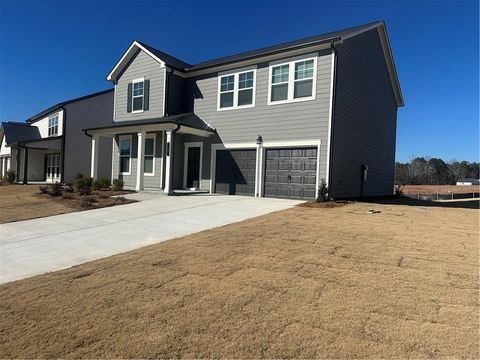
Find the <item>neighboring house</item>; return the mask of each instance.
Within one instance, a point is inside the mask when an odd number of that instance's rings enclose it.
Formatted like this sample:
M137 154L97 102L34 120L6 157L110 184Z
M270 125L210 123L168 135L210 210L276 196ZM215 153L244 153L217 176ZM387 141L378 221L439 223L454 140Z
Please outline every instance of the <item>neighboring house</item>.
M88 176L90 172L91 154L90 138L81 130L86 127L107 125L112 123L113 109L113 89L59 103L30 118L25 123L13 122L4 122L0 130L0 163L3 176L8 169L16 172L16 181L24 183L33 182L72 182L77 172ZM101 153L99 160L103 165L99 176L111 178L111 141L103 140L100 145Z
M200 189L214 193L313 199L323 179L328 185L330 197L337 198L392 195L394 181L397 108L404 105L384 22L365 25L191 65L135 40L107 77L115 86L114 125L91 127L86 130L92 137L92 177L98 177L102 167L98 157L102 152L97 145L101 138L113 139L112 177L123 179L127 187L137 189L162 189L170 194L175 189Z
M461 178L463 179L458 179L456 183L457 186L463 186L476 185L480 185L480 181L479 179L471 178Z

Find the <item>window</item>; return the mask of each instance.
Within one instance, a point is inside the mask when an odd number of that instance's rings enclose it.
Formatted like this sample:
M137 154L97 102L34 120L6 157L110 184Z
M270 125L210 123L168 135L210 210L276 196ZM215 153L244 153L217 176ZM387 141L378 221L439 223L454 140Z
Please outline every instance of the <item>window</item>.
M131 136L127 136L129 137L120 137L119 140L120 163L120 174L125 175L130 175L131 171L131 145L132 141Z
M56 115L48 119L48 136L54 136L58 135L58 115Z
M141 80L134 80L132 83L132 112L142 112L144 109L144 79L139 79Z
M309 100L315 99L316 69L316 58L305 59L279 64L270 65L270 82L268 104L282 103Z
M151 134L153 135L147 135L145 139L144 160L144 175L153 176L154 174L155 164L155 145L156 143L155 138L155 134Z
M219 77L219 89L218 110L223 110L254 106L255 76L257 70L249 70L247 71L242 71L232 74L223 75Z

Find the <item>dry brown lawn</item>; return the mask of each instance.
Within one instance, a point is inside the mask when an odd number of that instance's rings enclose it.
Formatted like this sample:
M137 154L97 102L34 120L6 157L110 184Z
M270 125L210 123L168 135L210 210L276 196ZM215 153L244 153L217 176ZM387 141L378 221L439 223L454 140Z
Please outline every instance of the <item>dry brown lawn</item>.
M62 196L54 197L47 195L39 195L39 185L0 185L0 224L49 216L85 210L80 207L81 199L78 193L66 193ZM126 193L124 192L102 191L96 191L91 197L94 201L91 205L91 209L127 203L132 201L120 201L109 196Z
M421 194L425 195L446 194L462 194L467 193L480 192L480 186L478 185L467 186L445 185L405 185L402 189L405 194Z
M166 242L68 269L0 286L0 358L226 358L433 358L446 357L479 358L479 324L479 210L464 208L466 202L456 202L455 207L417 206L409 200L409 205L366 203L356 203L330 207L298 207Z

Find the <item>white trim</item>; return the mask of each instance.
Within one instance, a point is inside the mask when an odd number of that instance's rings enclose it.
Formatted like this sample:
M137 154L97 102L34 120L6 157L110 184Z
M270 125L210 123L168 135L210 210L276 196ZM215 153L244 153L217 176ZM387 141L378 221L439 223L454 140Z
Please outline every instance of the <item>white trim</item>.
M107 80L112 82L114 73L117 72L118 68L126 66L129 60L129 55L132 56L134 52L133 49L135 47L145 52L146 53L155 60L160 63L160 64L163 68L165 66L165 62L156 56L136 41L134 41L127 50L109 74L108 73Z
M165 110L166 108L166 91L167 93L166 85L167 71L167 67L164 67L163 87L163 107L162 112L164 117L166 114Z
M116 134L112 134L112 159L111 176L111 182L113 185L114 173L115 155L116 138Z
M187 185L188 160L188 152L189 148L193 148L198 147L200 148L199 171L199 190L201 187L202 175L202 171L203 149L203 142L185 142L184 145L184 161L183 182L183 188L186 189Z
M215 184L216 162L216 151L220 150L249 149L256 150L257 145L254 141L253 143L238 143L216 144L211 144L211 151L210 174L210 192L211 194L215 192Z
M333 110L333 103L334 81L335 64L336 58L335 60L336 55L334 51L332 51L331 58L332 58L331 65L330 88L329 110L328 127L327 147L326 170L326 174L325 179L327 187L329 184L330 178L330 157L332 144L331 143L332 130ZM317 188L318 190L318 185Z
M305 55L271 62L269 63L268 82L268 92L267 105L274 105L297 102L308 101L315 100L317 87L316 88L317 76L318 54L305 54ZM295 71L295 64L304 61L308 61L313 59L313 67L312 90L312 95L308 97L294 98ZM286 100L271 101L272 77L272 71L274 67L282 66L283 65L289 65L288 91Z
M144 159L145 139L146 133L143 131L137 133L137 160L136 177L135 190L140 191L144 189Z
M166 133L165 131L161 131L161 147L160 166L160 174L159 172L160 178L160 188L163 189L164 187L164 172L165 156L166 151L165 153L166 140L165 142Z
M133 147L132 135L122 135L118 137L119 157L119 172L118 170L119 175L131 175L132 159L132 145ZM130 140L130 144L129 165L129 171L127 172L121 172L121 159L122 157L121 152L121 148L120 144L122 140L124 140L126 139ZM127 155L123 155L124 158Z
M172 176L170 167L171 157L173 149L171 141L172 139L172 132L167 130L166 135L166 160L165 173L164 192L169 194L170 190L170 177Z
M150 138L154 140L153 145L153 162L152 173L148 173L144 172L144 176L155 176L155 163L157 158L156 149L156 137L157 137L156 133L145 134L145 141ZM145 160L145 156L148 156L144 154L144 162ZM145 148L144 151L145 153ZM150 156L152 155L147 155Z
M99 145L99 141L100 139L98 135L94 135L91 139L91 172L90 176L95 180L97 179L98 175L98 161Z
M244 68L234 70L236 71L225 72L219 73L217 79L217 111L224 111L242 109L247 108L251 108L255 107L256 90L257 66L251 66ZM231 92L233 93L233 106L221 108L220 106L221 86L221 79L230 76L234 76L234 86L233 90L224 92L224 93ZM252 88L239 89L239 75L248 72L253 72L253 84ZM238 97L239 91L252 89L252 104L242 105L238 106Z

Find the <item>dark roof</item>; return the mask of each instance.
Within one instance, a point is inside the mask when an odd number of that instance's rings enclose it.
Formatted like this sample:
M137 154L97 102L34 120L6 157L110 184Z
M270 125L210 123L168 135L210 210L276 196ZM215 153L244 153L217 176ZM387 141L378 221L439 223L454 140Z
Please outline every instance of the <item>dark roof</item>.
M64 106L69 104L72 103L80 101L97 96L102 95L106 93L113 92L114 89L107 89L109 90L105 90L98 92L90 94L76 98L62 102L59 103L50 107L35 115L25 120L29 123L33 122Z
M107 129L119 127L124 127L144 125L159 124L166 124L170 123L210 132L215 132L215 129L205 122L194 113L185 113L181 114L168 116L156 118L140 120L130 120L115 122L110 125L106 126L98 127L94 128L84 129L85 131L94 130Z
M283 51L292 48L296 48L314 45L316 43L322 43L329 42L360 31L365 30L373 26L384 24L380 21L376 21L376 22L348 28L320 35L313 36L293 41L283 43L250 51L244 52L234 55L219 58L198 63L189 68L184 69L187 72L238 61Z
M2 125L2 131L5 136L6 144L10 146L17 144L24 141L40 139L41 137L38 127L23 123L15 122L3 122Z
M192 65L185 62L176 58L173 56L161 51L154 48L146 44L139 41L136 41L140 44L155 55L156 56L164 61L169 65L177 69L182 71L186 68L188 68L192 66Z

